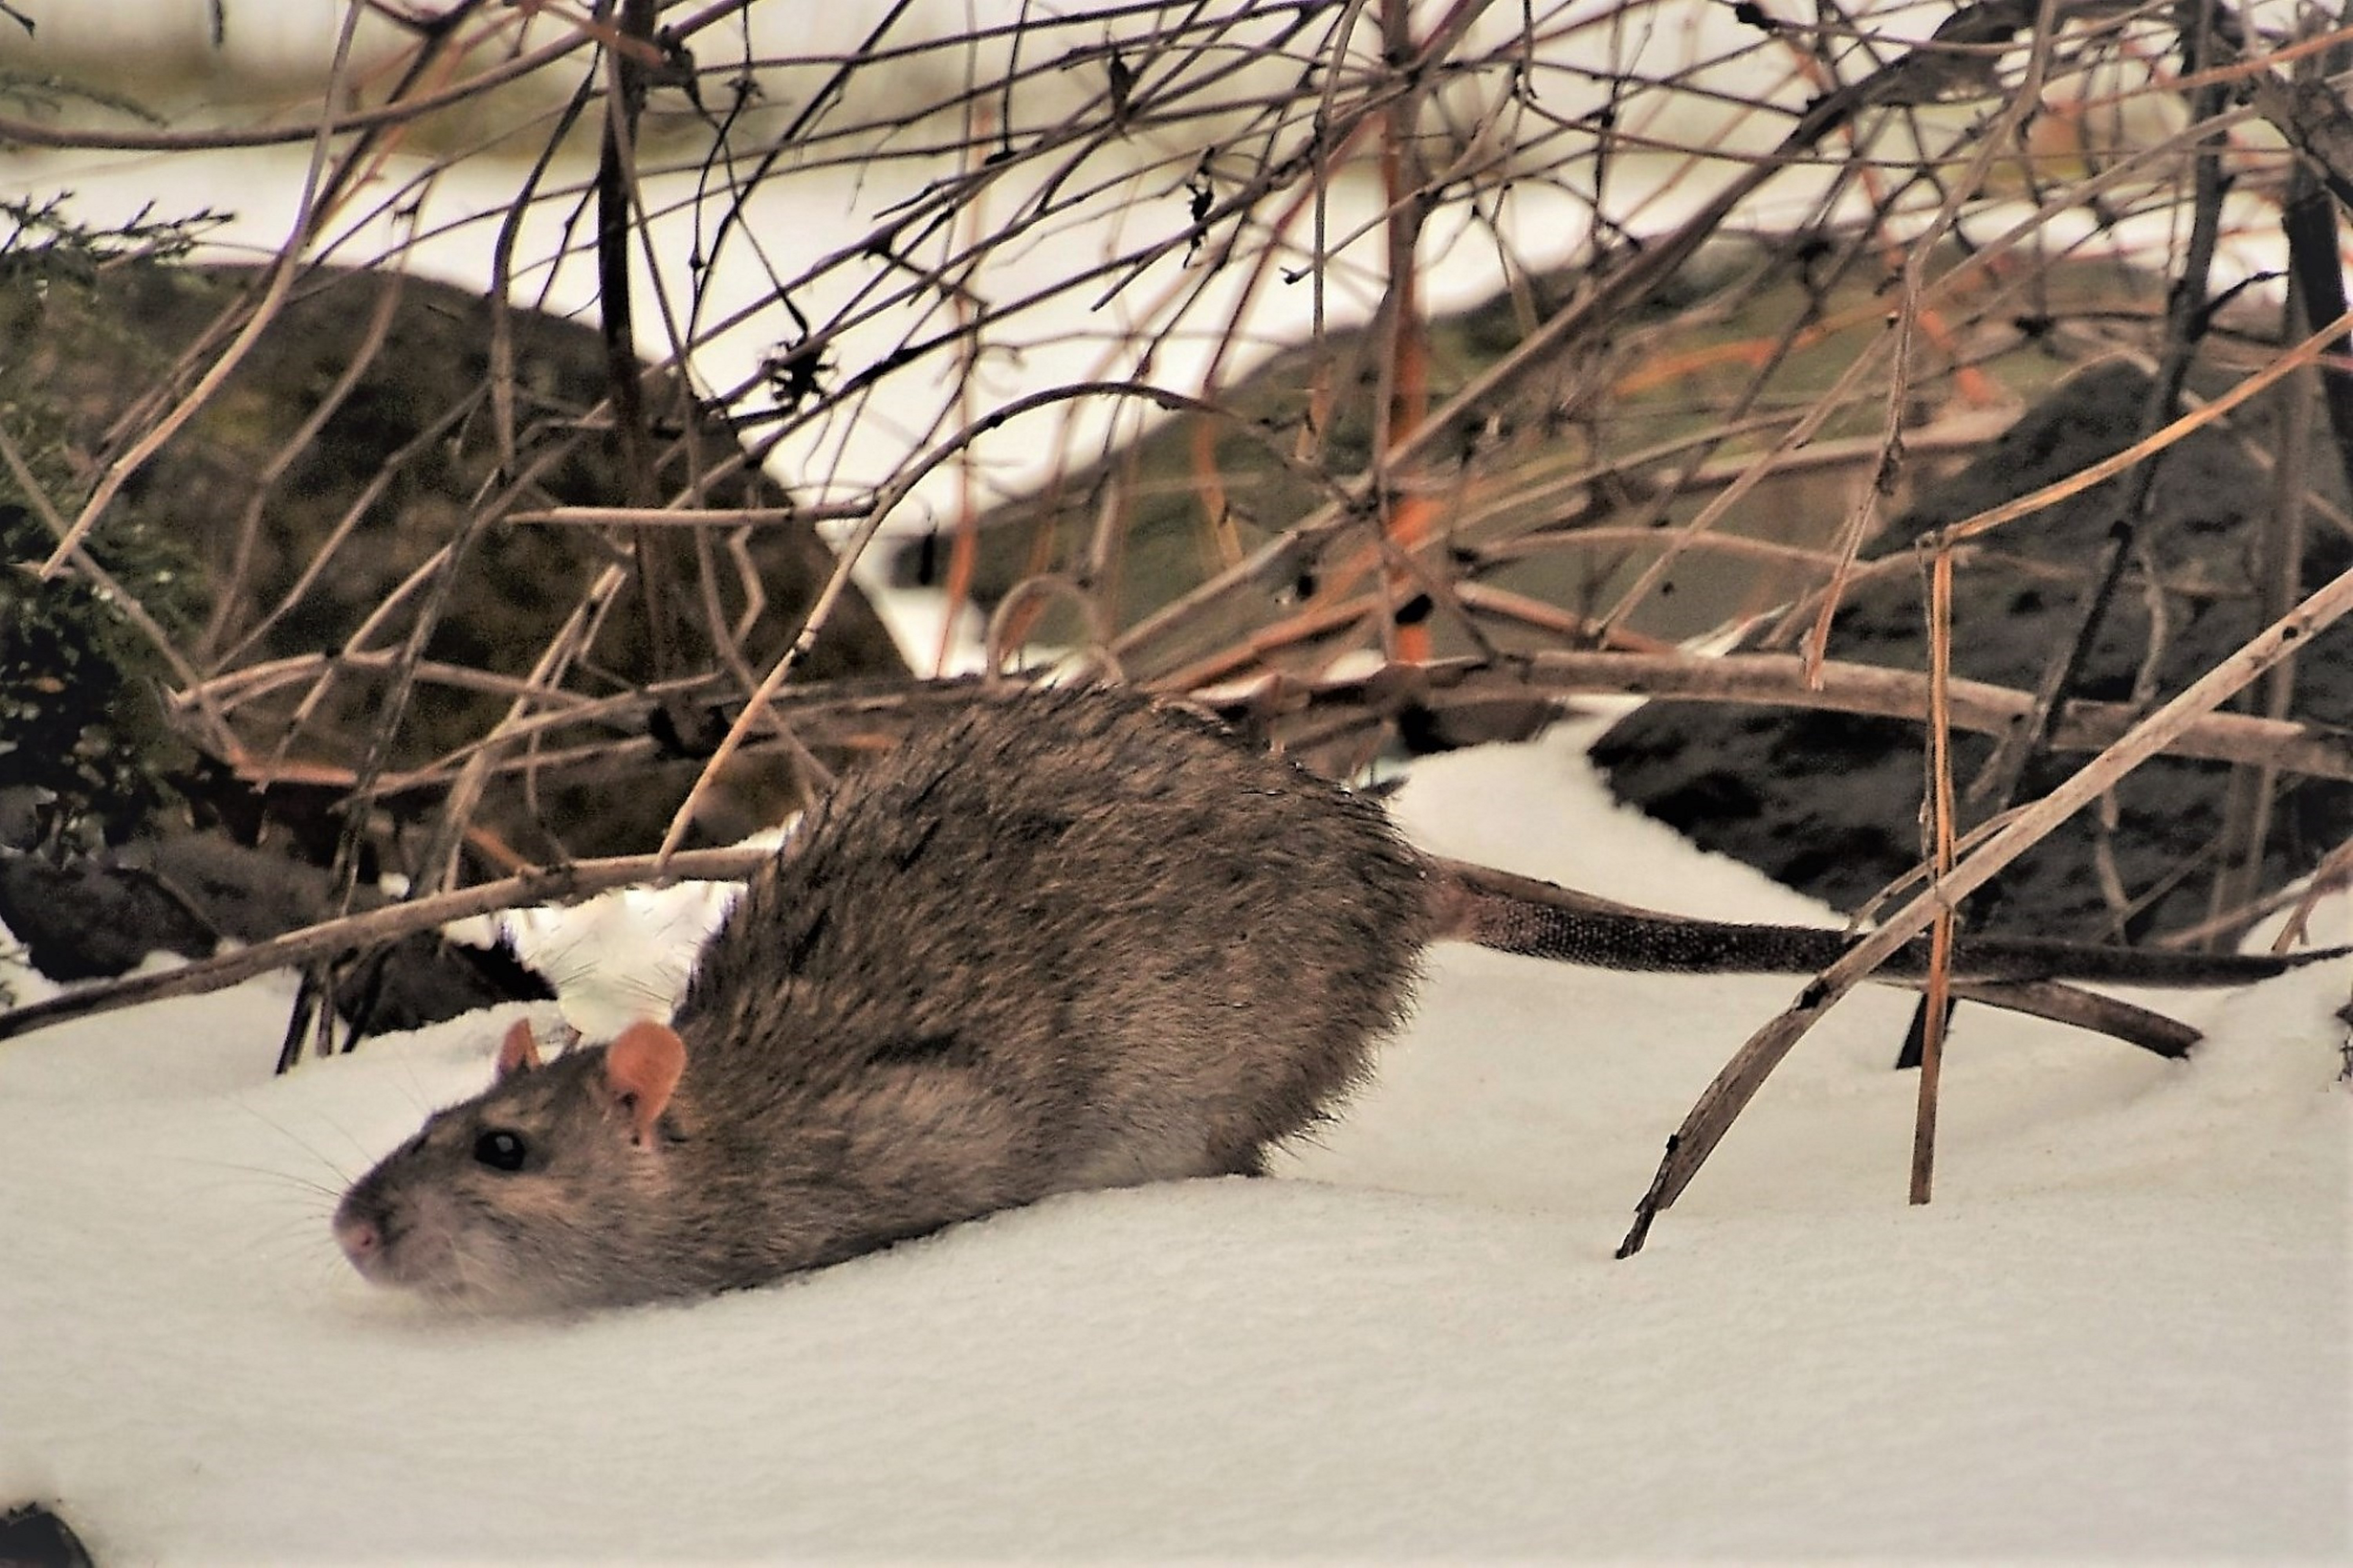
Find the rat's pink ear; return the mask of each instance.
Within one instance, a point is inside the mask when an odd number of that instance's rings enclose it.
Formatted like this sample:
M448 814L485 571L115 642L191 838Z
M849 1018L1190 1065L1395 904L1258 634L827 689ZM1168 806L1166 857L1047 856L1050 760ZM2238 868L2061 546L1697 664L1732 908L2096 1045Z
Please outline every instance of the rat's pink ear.
M530 1023L525 1020L518 1020L511 1026L504 1037L496 1061L494 1081L501 1083L520 1073L536 1068L542 1064Z
M604 1064L606 1087L613 1100L630 1119L635 1141L642 1147L650 1141L657 1122L669 1103L685 1066L685 1049L680 1037L665 1025L641 1019L624 1029L607 1048Z

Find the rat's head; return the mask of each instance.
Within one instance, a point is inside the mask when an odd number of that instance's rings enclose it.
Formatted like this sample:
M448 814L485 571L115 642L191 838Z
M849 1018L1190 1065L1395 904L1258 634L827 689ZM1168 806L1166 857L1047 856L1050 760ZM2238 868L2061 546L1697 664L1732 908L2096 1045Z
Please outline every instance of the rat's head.
M575 1050L543 1066L528 1025L518 1022L504 1038L492 1087L475 1099L440 1112L346 1192L332 1225L344 1253L365 1279L491 1309L584 1305L638 1298L648 1243L665 1229L673 1181L667 1156L672 1133L663 1121L685 1063L678 1035L652 1022L632 1025L607 1047Z

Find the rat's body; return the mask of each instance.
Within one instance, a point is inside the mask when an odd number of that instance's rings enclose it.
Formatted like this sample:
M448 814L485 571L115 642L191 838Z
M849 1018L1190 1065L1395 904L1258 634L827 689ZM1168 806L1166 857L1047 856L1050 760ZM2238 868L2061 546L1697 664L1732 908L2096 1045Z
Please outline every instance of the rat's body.
M543 1067L519 1025L491 1090L437 1117L348 1193L335 1219L345 1251L368 1277L494 1307L607 1304L749 1286L1058 1192L1258 1170L1267 1147L1308 1127L1367 1071L1372 1049L1407 1010L1423 947L1443 937L1619 967L1702 971L1812 969L1834 958L1846 938L1776 927L1682 926L1555 906L1535 885L1429 858L1404 843L1377 804L1128 693L1090 691L977 702L853 777L811 811L709 941L672 1031L649 1023Z
M1098 694L978 703L862 771L810 812L706 944L674 1025L687 1065L649 1149L637 1149L600 1093L604 1048L576 1050L441 1117L347 1196L338 1223L348 1247L355 1215L375 1226L371 1275L499 1300L613 1301L745 1285L1061 1191L1255 1170L1268 1143L1303 1128L1366 1071L1370 1046L1403 1012L1430 926L1425 868L1374 803L1138 700ZM482 1128L515 1130L544 1164L503 1173L474 1159ZM449 1266L408 1271L422 1214L426 1229L472 1237L453 1250L427 1239L422 1250Z

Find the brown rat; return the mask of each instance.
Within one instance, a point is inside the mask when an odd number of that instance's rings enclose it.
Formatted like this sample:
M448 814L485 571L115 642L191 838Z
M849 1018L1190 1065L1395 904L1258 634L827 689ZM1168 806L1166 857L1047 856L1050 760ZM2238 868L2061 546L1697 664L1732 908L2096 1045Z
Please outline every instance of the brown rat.
M857 774L812 809L709 940L671 1026L648 1022L542 1065L526 1025L510 1031L491 1089L433 1118L344 1195L333 1225L345 1253L366 1278L496 1309L613 1304L754 1285L1059 1192L1257 1171L1268 1147L1309 1127L1367 1072L1372 1050L1408 1009L1422 948L1443 938L1615 967L1695 972L1816 970L1850 942L1839 931L1678 921L1602 906L1539 883L1432 858L1405 844L1377 804L1132 693L1088 689L977 701ZM2284 963L2128 954L2129 969L2063 943L1980 942L1980 973L2015 980L2059 972L2211 983L2274 972Z

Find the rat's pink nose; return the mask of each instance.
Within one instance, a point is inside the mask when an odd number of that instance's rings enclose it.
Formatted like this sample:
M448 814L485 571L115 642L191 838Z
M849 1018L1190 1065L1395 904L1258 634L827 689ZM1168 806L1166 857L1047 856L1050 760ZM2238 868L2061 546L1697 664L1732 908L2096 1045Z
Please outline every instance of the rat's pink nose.
M354 1217L343 1218L339 1217L334 1226L336 1238L346 1257L355 1268L364 1268L381 1249L382 1238L378 1226L371 1220Z

